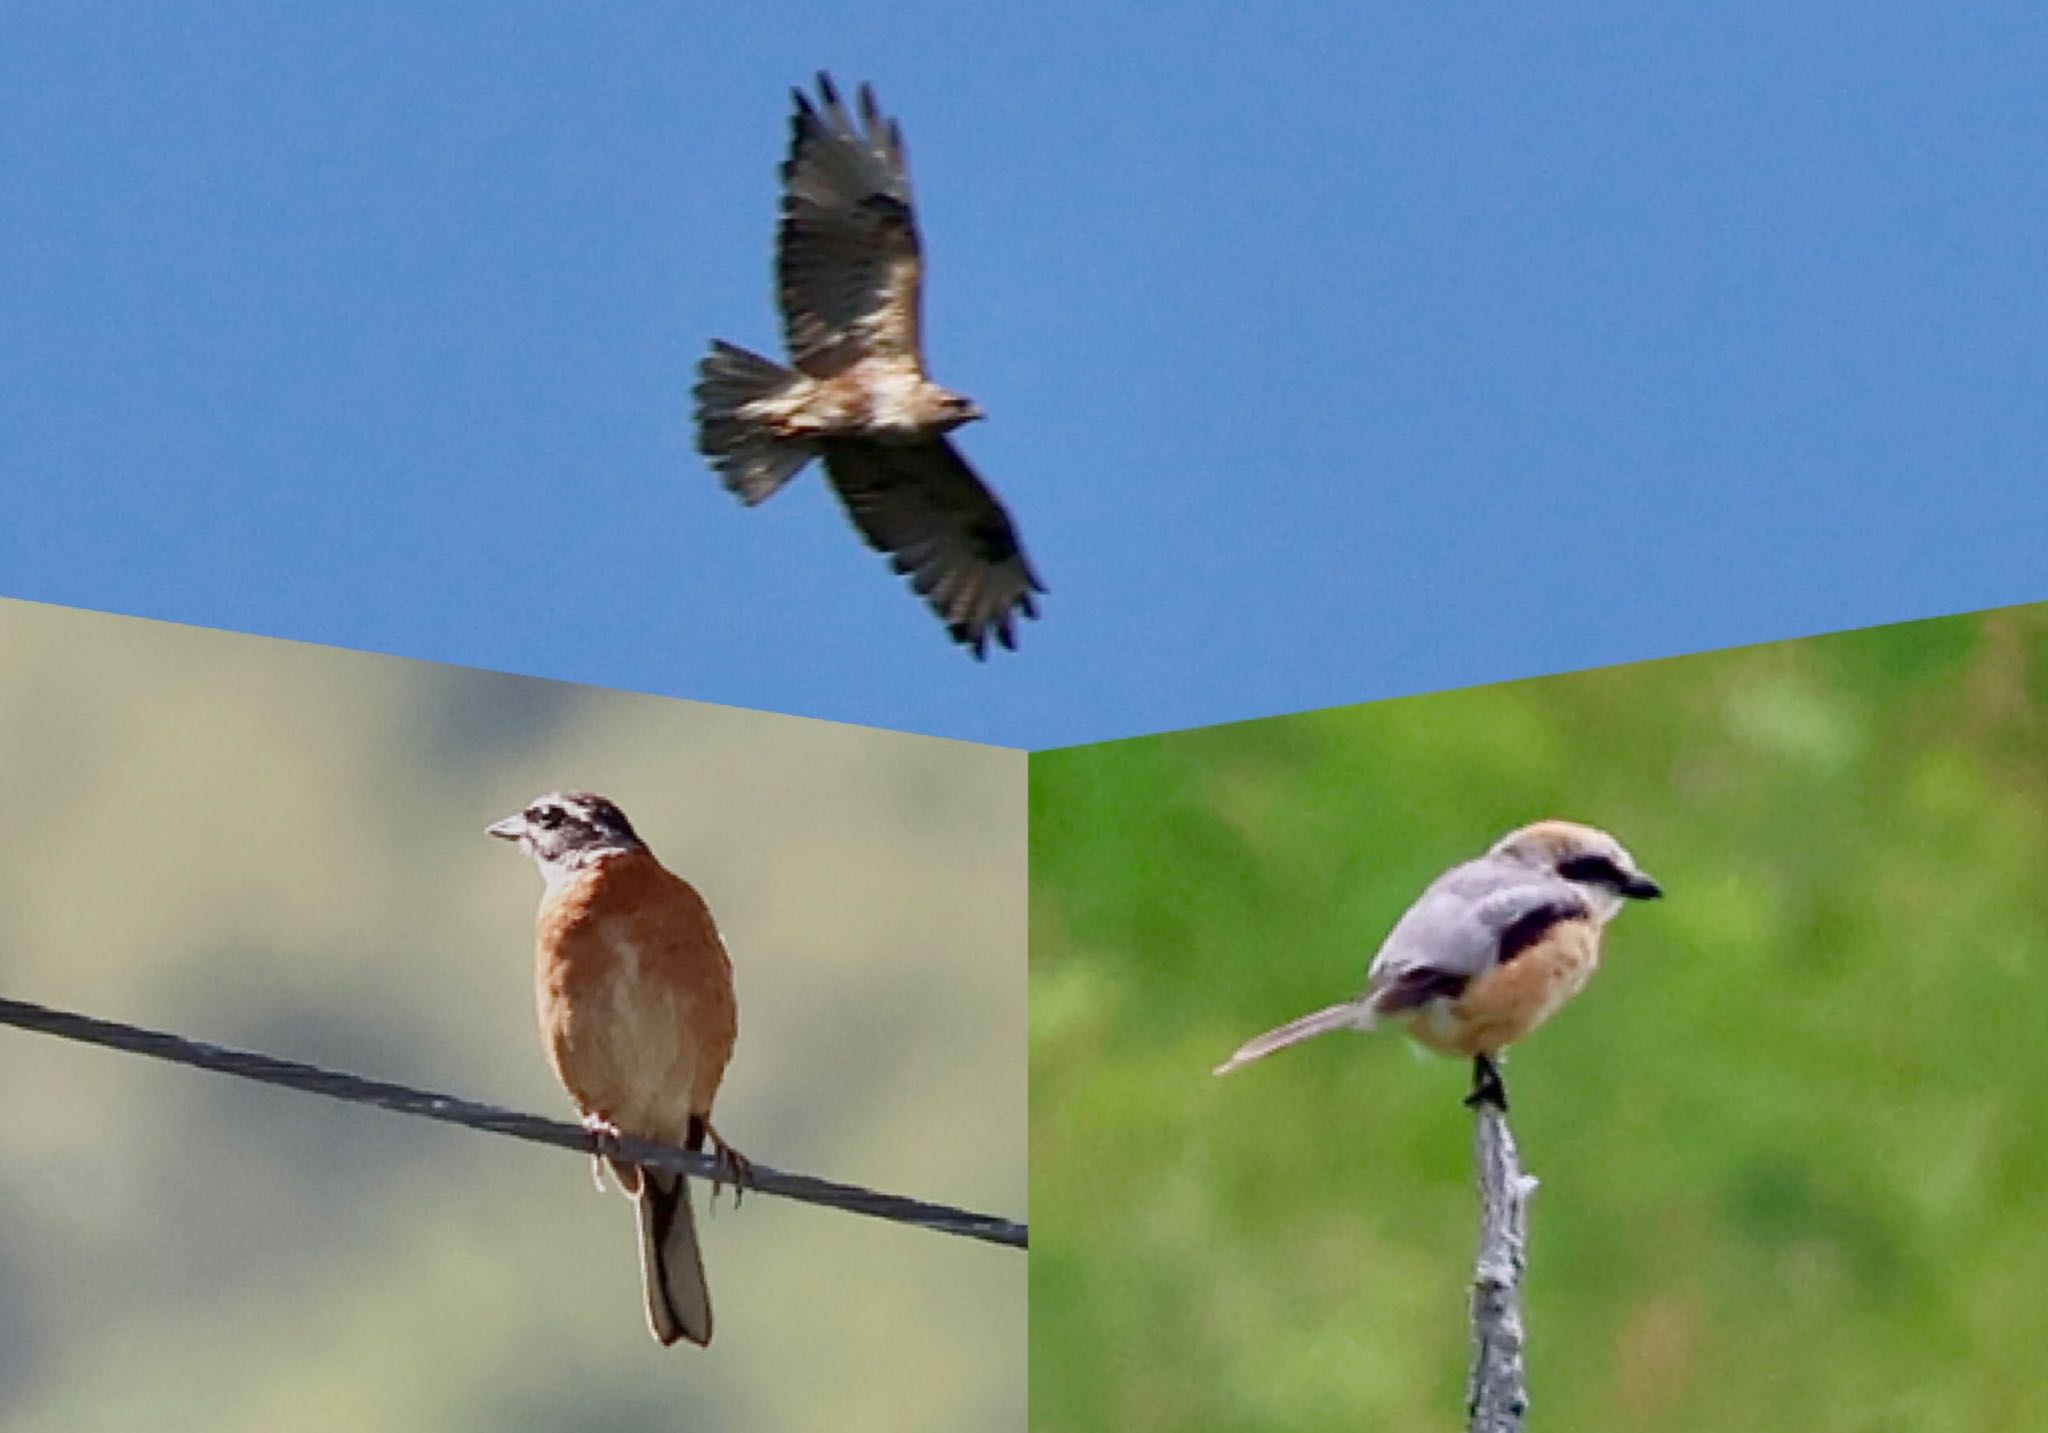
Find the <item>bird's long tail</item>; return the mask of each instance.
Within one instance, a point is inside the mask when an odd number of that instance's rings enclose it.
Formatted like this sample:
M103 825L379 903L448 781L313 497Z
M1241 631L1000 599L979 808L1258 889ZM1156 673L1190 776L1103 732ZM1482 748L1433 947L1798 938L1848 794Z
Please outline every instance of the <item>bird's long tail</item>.
M684 1338L703 1347L712 1337L711 1307L686 1178L646 1169L636 1198L643 1274L650 1328L657 1340L665 1346Z
M817 454L812 444L779 436L758 405L805 381L801 375L745 349L716 340L699 366L699 380L694 389L699 448L727 487L749 505L759 504L773 494Z
M1368 1010L1357 1002L1343 1002L1309 1014L1255 1037L1244 1044L1227 1060L1215 1068L1213 1073L1221 1075L1279 1050L1335 1030L1348 1028L1364 1030L1372 1028L1373 1018Z

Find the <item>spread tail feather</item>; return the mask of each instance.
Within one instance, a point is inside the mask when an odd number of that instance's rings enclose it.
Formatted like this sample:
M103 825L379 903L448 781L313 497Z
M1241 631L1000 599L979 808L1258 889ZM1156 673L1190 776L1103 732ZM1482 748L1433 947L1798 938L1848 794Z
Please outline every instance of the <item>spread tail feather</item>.
M641 1260L650 1330L664 1347L684 1338L703 1347L712 1337L711 1309L686 1178L645 1170L636 1202L640 1235Z
M699 447L726 486L750 506L771 496L817 454L811 444L779 437L767 419L750 407L804 381L803 376L745 349L716 340L699 367L699 380L694 389Z
M1338 1029L1369 1029L1374 1021L1370 1012L1356 1002L1343 1002L1312 1013L1250 1039L1212 1072L1219 1076L1279 1050Z

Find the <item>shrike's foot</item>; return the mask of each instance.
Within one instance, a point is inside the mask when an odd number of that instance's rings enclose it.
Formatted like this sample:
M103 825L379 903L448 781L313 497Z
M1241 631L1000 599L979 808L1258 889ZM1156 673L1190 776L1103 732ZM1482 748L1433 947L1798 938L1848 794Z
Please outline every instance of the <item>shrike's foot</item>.
M1504 1082L1497 1066L1489 1057L1481 1055L1474 1058L1472 1087L1463 1102L1468 1108L1478 1109L1481 1105L1489 1105L1504 1115L1508 1110L1508 1097Z

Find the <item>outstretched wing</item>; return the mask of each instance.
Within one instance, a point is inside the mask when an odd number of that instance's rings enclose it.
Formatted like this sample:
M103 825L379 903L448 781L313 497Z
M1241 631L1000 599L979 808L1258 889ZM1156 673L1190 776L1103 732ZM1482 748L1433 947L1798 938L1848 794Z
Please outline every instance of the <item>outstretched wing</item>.
M919 325L920 254L901 133L895 122L884 118L869 86L860 88L858 125L827 74L819 74L819 103L796 90L791 152L782 169L785 188L778 242L778 291L792 363L811 377L830 377L867 358L896 359L922 371Z
M982 659L991 635L1004 647L1015 649L1014 620L1038 615L1032 593L1046 590L1030 566L1006 511L948 441L938 439L914 446L835 441L825 451L826 472L850 516L870 546L891 556L892 564L945 622L953 638Z

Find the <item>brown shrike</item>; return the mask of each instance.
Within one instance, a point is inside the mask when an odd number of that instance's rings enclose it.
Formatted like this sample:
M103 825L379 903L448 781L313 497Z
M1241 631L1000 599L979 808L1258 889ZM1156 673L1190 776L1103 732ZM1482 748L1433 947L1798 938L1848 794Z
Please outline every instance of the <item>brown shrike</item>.
M1474 1060L1474 1084L1467 1103L1490 1102L1505 1111L1507 1095L1494 1060L1504 1048L1530 1034L1584 987L1598 963L1602 932L1628 899L1657 898L1662 891L1612 835L1577 823L1547 819L1509 833L1480 857L1439 875L1396 924L1369 968L1365 988L1358 998L1327 1007L1249 1040L1214 1072L1220 1075L1304 1040L1339 1029L1368 1031L1389 1023L1401 1023L1418 1042L1433 1050Z

